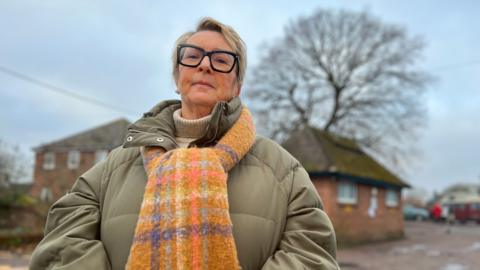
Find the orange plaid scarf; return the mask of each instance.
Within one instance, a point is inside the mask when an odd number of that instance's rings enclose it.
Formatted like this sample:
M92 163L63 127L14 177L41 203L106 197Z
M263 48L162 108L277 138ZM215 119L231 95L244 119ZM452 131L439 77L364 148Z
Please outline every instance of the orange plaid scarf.
M134 269L240 269L234 240L232 232L232 223L230 218L227 191L227 184L228 172L249 150L255 141L255 131L251 115L247 109L243 108L240 117L215 146L204 148L179 148L165 153L161 147L147 147L143 153L144 163L148 178L134 238L126 268Z

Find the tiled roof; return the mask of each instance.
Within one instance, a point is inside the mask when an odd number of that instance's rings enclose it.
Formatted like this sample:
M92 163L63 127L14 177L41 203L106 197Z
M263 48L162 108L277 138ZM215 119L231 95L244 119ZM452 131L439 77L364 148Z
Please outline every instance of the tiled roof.
M343 175L347 175L376 182L399 187L409 187L406 183L362 150L355 141L337 136L315 128L307 127L302 130L295 133L283 144L283 147L299 160L309 173L338 173Z
M35 152L52 151L84 150L110 150L122 144L130 122L124 119L118 119L111 122L82 132L47 144L42 145L33 149Z

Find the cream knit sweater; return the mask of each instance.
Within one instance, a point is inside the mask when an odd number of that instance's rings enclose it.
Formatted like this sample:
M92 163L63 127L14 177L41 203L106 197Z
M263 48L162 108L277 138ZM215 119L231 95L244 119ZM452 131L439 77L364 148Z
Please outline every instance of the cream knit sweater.
M205 116L205 117L193 120L186 119L181 116L181 109L177 109L173 114L173 118L175 126L176 131L175 138L180 147L185 148L192 142L197 139L203 136L210 121L212 115Z

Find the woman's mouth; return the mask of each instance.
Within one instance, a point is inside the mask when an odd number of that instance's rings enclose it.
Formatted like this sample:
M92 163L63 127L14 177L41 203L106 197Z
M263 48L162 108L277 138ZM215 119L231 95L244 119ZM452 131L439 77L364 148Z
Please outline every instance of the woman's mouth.
M213 87L214 86L209 83L205 81L197 81L199 82L195 82L193 85L208 87L213 88Z

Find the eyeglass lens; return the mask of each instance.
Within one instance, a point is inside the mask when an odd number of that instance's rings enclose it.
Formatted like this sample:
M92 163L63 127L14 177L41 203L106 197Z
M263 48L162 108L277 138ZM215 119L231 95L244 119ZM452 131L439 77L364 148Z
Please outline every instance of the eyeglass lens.
M201 62L203 60L204 56L209 54L209 53L197 48L191 47L186 46L181 48L180 55L180 63L189 66L198 66ZM222 52L218 52L213 51L210 54L210 62L213 68L220 71L230 71L235 63L235 57L228 53Z

